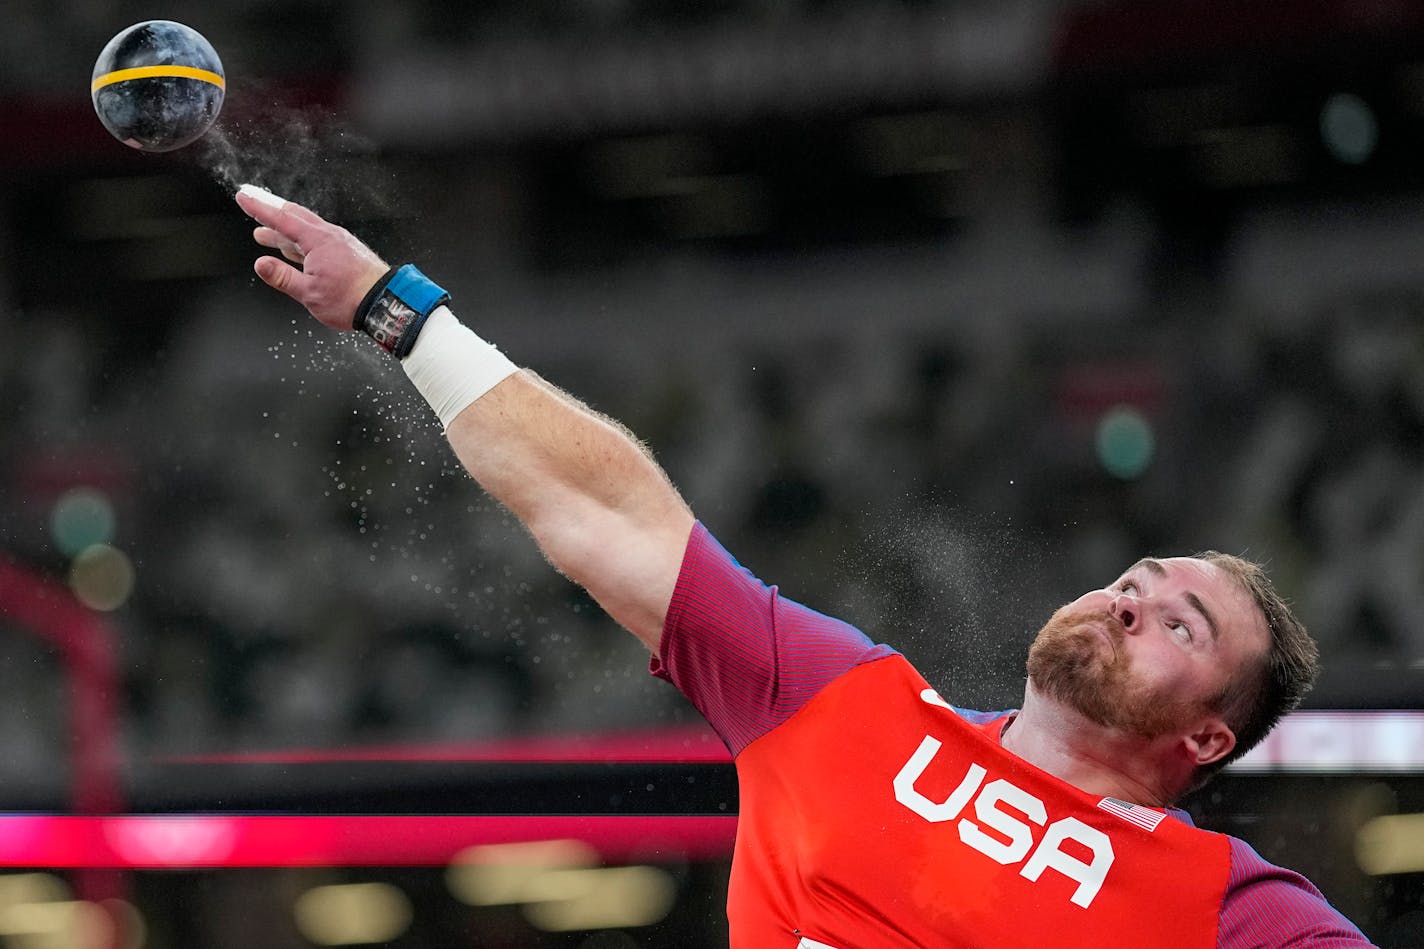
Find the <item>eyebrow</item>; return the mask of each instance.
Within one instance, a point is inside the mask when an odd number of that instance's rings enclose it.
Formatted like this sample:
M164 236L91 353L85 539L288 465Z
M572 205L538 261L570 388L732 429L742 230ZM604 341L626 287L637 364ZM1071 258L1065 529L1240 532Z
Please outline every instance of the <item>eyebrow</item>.
M1129 573L1140 568L1144 568L1157 576L1161 577L1165 576L1167 572L1165 566L1159 561L1153 558L1148 557L1140 560L1128 569Z
M1204 618L1213 641L1219 640L1219 627L1216 619L1197 594L1189 591L1184 595L1190 606ZM1153 558L1143 558L1131 567L1128 572L1141 568L1159 577L1164 577L1168 574L1165 566L1159 561Z

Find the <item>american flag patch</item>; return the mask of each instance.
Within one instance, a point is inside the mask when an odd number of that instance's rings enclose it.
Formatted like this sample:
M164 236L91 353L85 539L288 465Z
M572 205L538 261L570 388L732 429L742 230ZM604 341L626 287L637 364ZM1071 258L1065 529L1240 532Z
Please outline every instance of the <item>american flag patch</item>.
M1149 832L1154 831L1167 814L1145 806L1133 804L1109 797L1104 797L1098 803L1098 807L1126 821L1142 828Z

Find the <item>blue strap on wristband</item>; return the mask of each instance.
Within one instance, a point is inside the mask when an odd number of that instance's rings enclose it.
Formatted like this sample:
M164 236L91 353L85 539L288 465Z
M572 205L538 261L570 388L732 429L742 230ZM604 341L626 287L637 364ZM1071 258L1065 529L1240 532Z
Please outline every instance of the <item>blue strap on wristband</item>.
M433 282L411 263L387 273L368 293L355 314L354 327L365 332L396 358L404 358L413 348L420 329L431 312L450 299L449 293Z
M449 293L428 278L412 264L407 264L398 269L386 286L386 292L392 293L409 307L424 315L428 315L439 305L451 299Z

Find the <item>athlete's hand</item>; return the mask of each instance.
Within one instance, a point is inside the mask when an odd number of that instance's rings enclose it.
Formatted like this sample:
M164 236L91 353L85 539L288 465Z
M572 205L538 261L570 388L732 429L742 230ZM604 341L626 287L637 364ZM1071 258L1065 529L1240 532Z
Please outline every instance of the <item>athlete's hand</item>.
M266 283L303 305L315 318L330 328L352 330L355 311L368 291L390 268L381 258L346 229L328 222L307 208L250 185L243 185L235 197L240 208L261 224L252 232L257 244L279 251L286 261L270 256L259 257L253 266L258 276Z

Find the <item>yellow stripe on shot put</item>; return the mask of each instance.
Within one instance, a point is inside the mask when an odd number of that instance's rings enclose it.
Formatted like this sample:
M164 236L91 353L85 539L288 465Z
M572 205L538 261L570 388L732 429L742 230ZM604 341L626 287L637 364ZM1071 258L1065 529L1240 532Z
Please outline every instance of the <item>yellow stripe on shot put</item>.
M172 77L189 78L207 82L225 90L225 78L217 73L195 67L176 65L156 65L115 70L95 78L92 83L91 93L107 85L136 79Z

